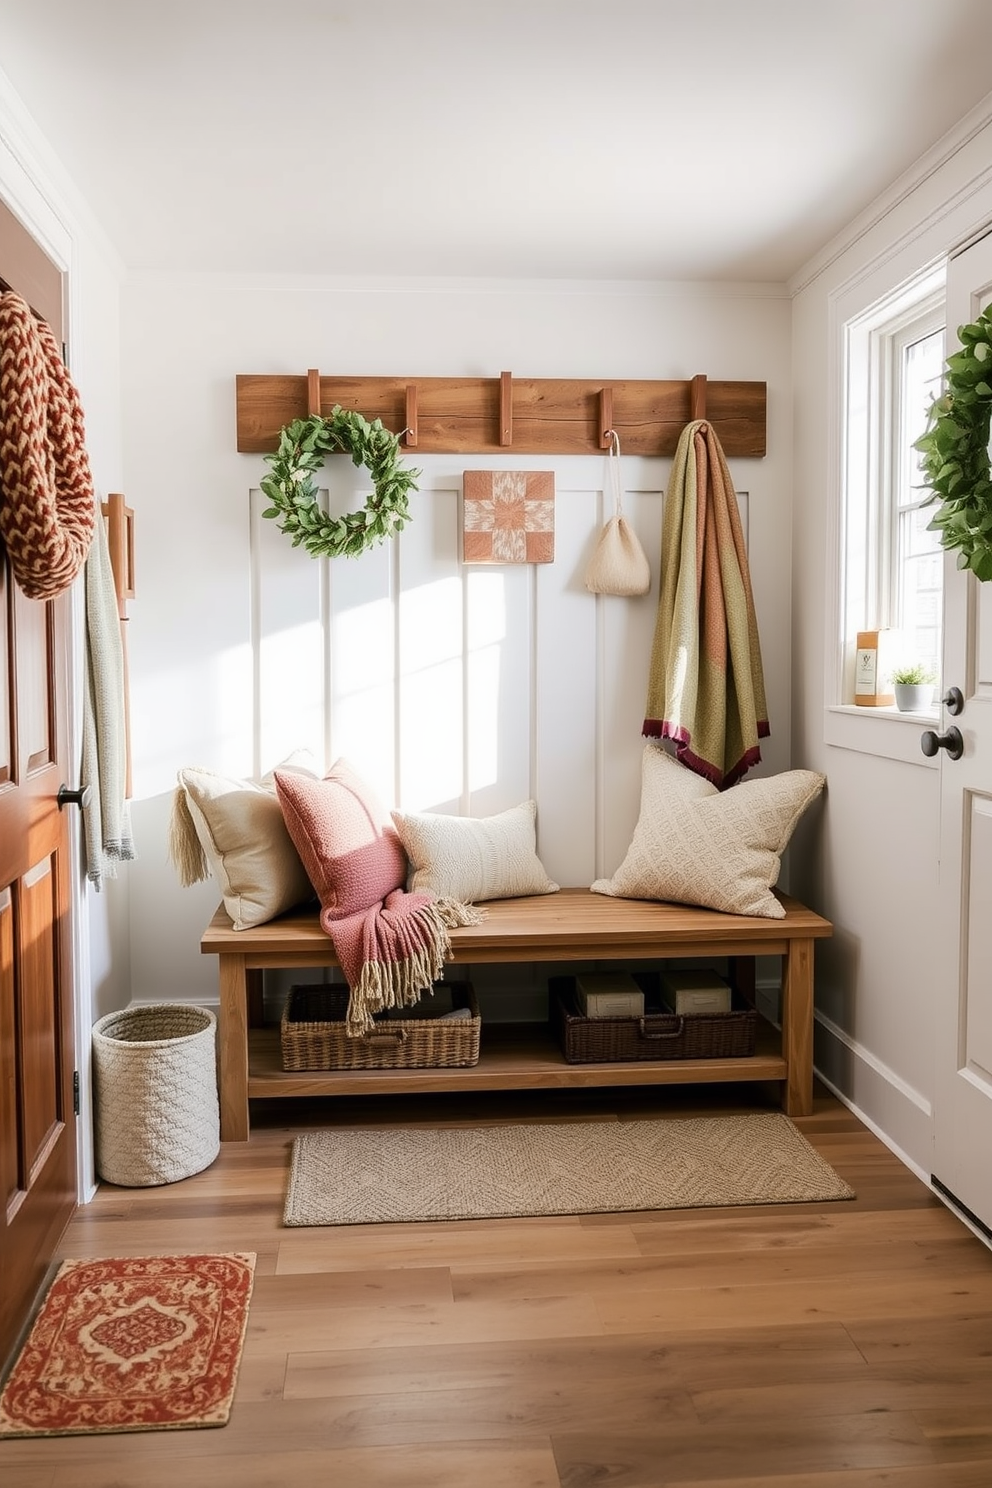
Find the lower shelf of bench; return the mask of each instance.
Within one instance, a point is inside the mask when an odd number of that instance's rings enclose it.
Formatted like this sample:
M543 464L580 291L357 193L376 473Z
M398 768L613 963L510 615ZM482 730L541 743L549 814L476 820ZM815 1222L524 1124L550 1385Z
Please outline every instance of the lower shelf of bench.
M755 1054L733 1058L568 1064L546 1025L487 1025L483 1030L478 1065L465 1067L367 1070L284 1071L278 1029L252 1029L249 1034L248 1097L254 1099L333 1095L432 1093L458 1089L474 1091L660 1084L686 1084L737 1081L785 1081L789 1076L777 1031L760 1021Z

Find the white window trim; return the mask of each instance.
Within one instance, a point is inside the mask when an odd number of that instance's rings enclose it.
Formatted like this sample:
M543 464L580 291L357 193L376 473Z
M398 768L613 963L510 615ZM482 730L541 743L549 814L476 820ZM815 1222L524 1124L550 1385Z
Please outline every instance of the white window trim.
M828 606L834 629L826 631L824 741L829 745L882 756L933 770L937 762L923 755L919 743L921 729L939 717L939 704L924 714L904 714L893 708L867 708L838 700L853 696L853 629L870 628L865 618L853 627L853 615L871 613L878 601L875 577L879 570L875 534L866 530L863 569L854 575L850 573L848 525L853 515L846 496L855 460L863 462L861 477L868 489L876 474L868 466L873 441L868 438L871 360L866 354L855 367L851 344L863 336L867 352L867 340L883 323L890 333L896 331L900 317L911 322L927 311L927 302L942 299L947 263L942 259L869 306L844 316L839 298L831 305L830 346L836 403L837 463L833 488L836 493L834 532L834 603ZM860 393L864 408L864 427L852 435L848 410ZM855 515L867 524L871 513L863 501ZM879 446L890 459L891 442L884 438Z

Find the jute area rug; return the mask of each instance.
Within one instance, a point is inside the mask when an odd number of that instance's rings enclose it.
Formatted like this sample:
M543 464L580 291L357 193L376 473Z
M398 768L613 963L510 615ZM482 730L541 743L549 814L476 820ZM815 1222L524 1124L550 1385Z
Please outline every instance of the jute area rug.
M255 1263L253 1252L65 1261L60 1267L0 1395L0 1437L47 1436L223 1426L229 1417L245 1334Z
M295 1138L284 1223L292 1227L810 1202L854 1198L853 1190L827 1164L786 1116L773 1113L732 1116L483 1126L470 1128L388 1128L314 1131Z

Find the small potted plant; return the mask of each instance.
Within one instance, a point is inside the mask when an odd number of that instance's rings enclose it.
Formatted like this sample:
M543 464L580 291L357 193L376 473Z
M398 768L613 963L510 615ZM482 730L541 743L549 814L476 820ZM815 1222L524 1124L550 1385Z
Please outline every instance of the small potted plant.
M903 712L917 712L929 710L932 704L934 684L936 680L935 673L919 662L915 664L898 668L891 674L897 709Z

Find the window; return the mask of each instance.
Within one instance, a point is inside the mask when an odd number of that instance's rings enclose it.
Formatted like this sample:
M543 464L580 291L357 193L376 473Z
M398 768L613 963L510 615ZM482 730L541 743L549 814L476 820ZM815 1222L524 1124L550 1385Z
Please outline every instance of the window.
M924 430L931 401L939 389L944 363L944 277L942 269L905 287L846 326L846 411L843 642L845 659L842 704L853 701L853 658L857 631L886 627L898 632L897 655L907 663L919 662L938 675L940 667L943 557L938 535L927 530L931 515L913 444Z
M943 551L937 533L927 530L933 509L927 504L930 493L921 481L918 452L913 449L914 441L924 432L929 404L939 391L944 361L943 304L937 313L915 320L905 333L892 339L891 352L895 365L898 415L893 454L893 517L890 547L890 622L901 632L908 659L920 660L937 676L940 670ZM929 325L936 317L940 324Z

